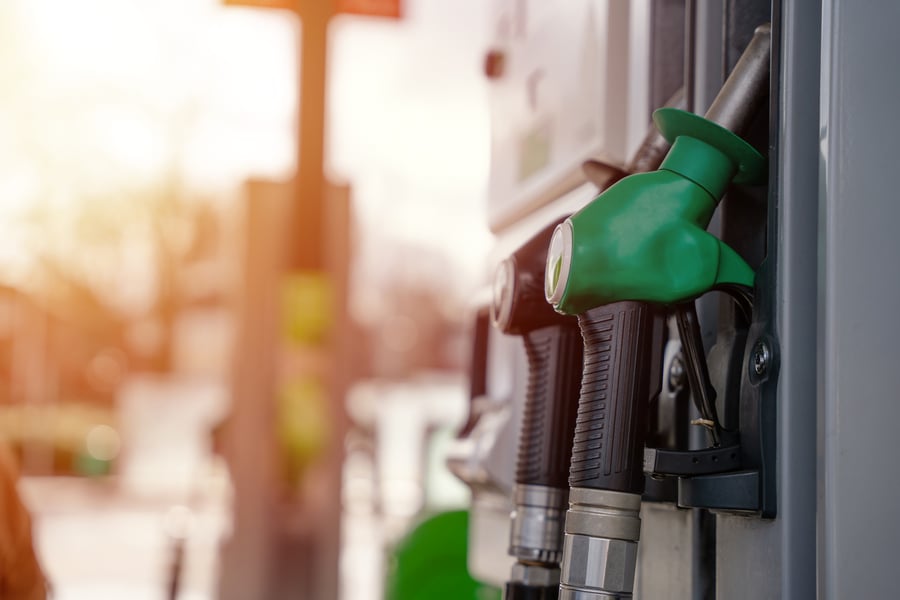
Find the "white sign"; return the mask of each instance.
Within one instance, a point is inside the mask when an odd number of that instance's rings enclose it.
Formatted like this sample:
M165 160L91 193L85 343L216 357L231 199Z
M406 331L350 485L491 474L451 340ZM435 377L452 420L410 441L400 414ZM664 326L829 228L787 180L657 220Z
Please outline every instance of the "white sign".
M490 82L492 163L490 176L489 221L495 231L578 185L583 179L579 167L591 157L623 165L642 139L650 122L649 91L649 12L638 9L645 1L630 2L630 9L611 11L608 0L568 0L562 3L539 0L493 0L493 43L485 67Z

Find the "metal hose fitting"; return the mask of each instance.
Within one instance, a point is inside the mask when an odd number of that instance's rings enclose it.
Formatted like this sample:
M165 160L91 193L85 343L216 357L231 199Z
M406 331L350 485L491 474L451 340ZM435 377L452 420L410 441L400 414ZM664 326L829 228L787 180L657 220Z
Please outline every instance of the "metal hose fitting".
M515 510L512 516L512 526L509 553L525 563L537 563L558 565L562 554L563 530L569 490L545 486L517 484L515 494Z
M639 494L582 488L571 488L570 493L570 507L565 524L564 554L567 559L562 562L560 578L560 600L591 600L630 599L632 596L641 523L639 514L641 499Z

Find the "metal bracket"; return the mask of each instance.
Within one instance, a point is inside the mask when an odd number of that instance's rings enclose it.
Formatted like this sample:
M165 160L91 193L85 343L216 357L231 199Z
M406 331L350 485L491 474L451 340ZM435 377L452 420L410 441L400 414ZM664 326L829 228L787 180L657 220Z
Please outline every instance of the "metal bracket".
M671 448L647 448L644 452L644 471L647 476L649 500L676 502L681 507L757 514L764 518L774 518L776 509L775 424L775 389L779 363L777 342L769 332L770 300L757 289L755 296L761 300L752 307L751 325L720 331L717 344L707 357L694 338L695 352L684 371L697 370L691 382L704 388L711 398L720 398L720 413L726 428L721 428L724 445L698 450ZM766 281L771 276L765 262L760 269L760 281Z
M759 505L759 472L754 470L707 476L702 476L679 479L678 505L684 507L702 507L714 510L721 510L747 512L757 512Z
M777 346L773 338L763 333L768 327L757 321L750 329L743 348L744 360L739 363L740 371L730 373L731 377L740 378L739 411L741 442L738 446L677 453L684 456L671 456L672 452L645 452L645 470L648 465L659 471L688 471L690 466L697 466L696 472L679 473L678 484L678 506L704 509L753 513L765 518L774 518L776 511L775 421L776 409L774 402L778 362ZM684 459L696 457L700 461L695 465L683 465ZM722 451L727 451L727 459L734 463L723 462ZM733 469L724 468L725 463L734 465ZM724 369L723 377L729 377L728 369ZM732 449L736 450L736 457L732 458ZM699 457L709 458L705 464ZM712 467L722 463L722 468Z
M741 468L741 449L739 444L725 447L716 447L692 451L686 451L646 448L644 452L644 472L652 477L660 477L683 476L689 477L735 471Z

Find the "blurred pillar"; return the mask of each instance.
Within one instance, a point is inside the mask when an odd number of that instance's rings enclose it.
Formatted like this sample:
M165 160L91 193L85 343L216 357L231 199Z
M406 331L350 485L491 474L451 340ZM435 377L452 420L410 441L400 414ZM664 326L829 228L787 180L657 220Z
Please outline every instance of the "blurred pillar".
M257 182L249 183L245 239L247 243L235 377L234 410L224 441L235 486L235 530L223 557L220 597L225 600L308 598L315 600L334 600L338 595L343 440L346 429L344 398L350 376L344 361L347 336L346 286L349 263L349 188L329 184L324 175L324 142L326 109L327 27L334 10L333 0L298 0L297 8L301 22L298 170L293 185ZM285 448L279 448L279 397L290 380L304 379L304 368L308 377L321 379L325 389L327 440L295 491L285 479ZM324 282L324 295L332 300L319 314L299 319L314 329L317 318L328 328L322 340L292 338L291 323L285 323L285 294L299 281L310 285L298 293L315 295L317 282Z
M302 27L299 84L299 139L297 181L297 202L295 206L295 216L292 220L296 232L290 253L290 266L295 269L310 270L320 270L326 267L325 250L326 219L325 212L324 143L325 137L327 53L327 34L329 21L334 12L334 0L299 0L298 9Z
M299 540L285 540L289 544L281 569L309 568L311 576L305 596L315 600L329 600L338 598L341 498L341 476L345 427L344 393L347 386L345 373L337 366L341 364L342 333L346 319L345 305L348 256L349 189L330 185L324 174L324 159L328 50L328 25L335 12L335 0L299 0L298 7L302 30L301 36L298 155L295 213L288 267L291 271L321 273L330 285L332 302L329 316L321 315L331 323L324 345L318 348L326 365L325 381L329 435L322 454L304 482L304 505L299 516L311 527L309 543ZM279 581L291 585L291 577L279 577ZM278 597L293 597L287 588Z
M343 444L347 425L344 397L352 374L348 366L349 321L346 317L347 275L350 253L350 187L326 185L327 207L324 226L329 234L325 253L332 293L331 326L323 344L292 349L285 336L283 283L291 272L285 269L284 255L294 241L288 218L295 195L289 183L253 181L247 183L244 222L245 251L238 307L239 331L234 364L232 412L221 434L221 444L231 471L235 493L234 530L223 551L219 597L224 600L308 598L312 600L334 600L338 595ZM322 378L325 390L326 440L304 473L297 489L285 478L286 458L278 399L287 382L304 374Z
M309 598L313 600L333 600L339 597L338 590L342 503L342 472L347 421L345 406L346 391L353 376L349 348L351 326L347 314L347 276L350 259L350 187L326 183L324 187L326 200L323 228L327 233L323 256L331 300L323 317L328 323L328 331L320 342L290 340L285 345L283 384L320 379L324 389L322 398L325 427L322 446L317 449L313 462L304 469L294 503L285 511L284 533L279 542L273 594L271 598Z
M223 550L219 595L222 600L246 600L252 598L272 598L273 563L278 560L276 549L280 527L281 489L275 433L276 409L274 399L277 392L280 351L280 285L287 231L285 227L292 195L290 186L282 183L251 181L246 186L244 219L242 278L237 312L239 325L232 382L233 396L231 412L221 434L221 447L228 461L234 486L234 529Z

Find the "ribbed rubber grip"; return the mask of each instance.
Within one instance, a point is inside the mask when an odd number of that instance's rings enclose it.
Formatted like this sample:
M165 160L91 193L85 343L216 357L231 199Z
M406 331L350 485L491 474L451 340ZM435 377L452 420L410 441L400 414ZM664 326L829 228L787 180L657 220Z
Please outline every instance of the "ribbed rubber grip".
M582 370L583 340L573 318L571 326L554 325L534 330L523 336L529 367L529 380L520 437L516 481L521 484L542 485L566 489L570 461Z
M570 486L635 493L643 492L644 478L642 464L652 373L651 374L654 313L646 303L625 301L592 309L578 316L584 343L584 365L569 479Z

